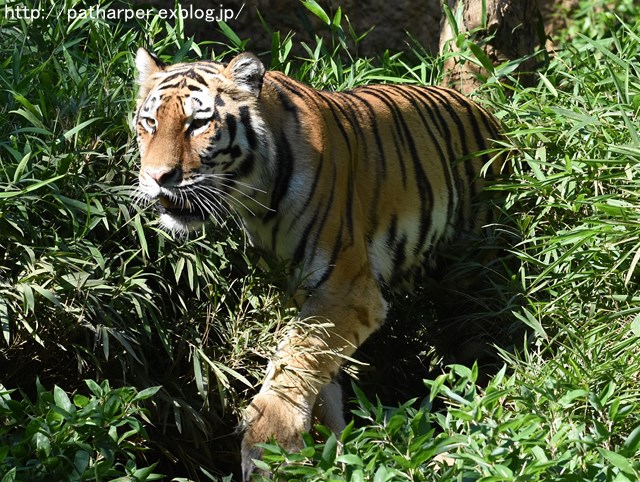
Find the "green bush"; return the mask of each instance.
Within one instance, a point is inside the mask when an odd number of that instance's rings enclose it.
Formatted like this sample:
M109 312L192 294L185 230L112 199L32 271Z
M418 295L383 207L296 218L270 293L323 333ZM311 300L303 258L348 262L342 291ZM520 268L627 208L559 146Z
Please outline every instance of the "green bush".
M142 421L148 422L145 412L141 407L141 401L152 397L160 387L150 388L140 392L130 387L112 389L106 381L100 384L86 379L86 384L92 394L88 397L77 393L71 398L64 390L57 386L49 392L37 381L37 398L32 402L26 396L16 400L12 398L11 393L0 387L0 472L3 482L73 481L134 480L138 481L157 480L163 477L153 472L156 462L144 467L137 467L136 455L147 449L147 436Z
M287 454L277 446L265 445L267 454L260 466L271 469L280 480L330 481L539 481L635 481L640 475L640 462L636 459L640 448L640 426L635 399L617 393L621 386L612 381L597 391L590 391L582 378L571 378L563 371L548 372L537 380L523 382L520 374L506 375L506 366L483 388L479 388L477 364L470 368L454 364L447 372L428 383L430 394L417 409L412 400L394 409L371 403L358 391L358 406L352 412L365 425L355 429L352 422L338 439L320 426L318 431L325 440L319 444L309 437L300 453ZM447 411L434 410L432 404L438 398L446 403ZM618 346L621 352L629 346Z
M0 243L0 378L6 387L20 387L33 396L33 379L71 391L78 389L82 378L109 379L115 384L132 385L141 389L161 385L152 413L158 431L162 436L168 455L189 465L194 455L205 465L215 458L211 451L230 452L236 445L235 424L242 394L260 379L267 346L274 344L269 329L284 319L267 280L254 276L244 253L245 240L233 227L217 226L192 239L174 240L155 225L155 215L135 209L129 197L135 180L137 154L130 125L134 103L134 57L137 46L155 40L157 51L171 50L177 59L198 46L182 36L180 24L172 26L155 19L141 27L88 18L67 22L66 9L90 7L85 2L26 2L21 5L49 13L33 19L2 17L0 23ZM182 437L198 448L190 450L178 442ZM212 437L221 440L217 445L204 443Z

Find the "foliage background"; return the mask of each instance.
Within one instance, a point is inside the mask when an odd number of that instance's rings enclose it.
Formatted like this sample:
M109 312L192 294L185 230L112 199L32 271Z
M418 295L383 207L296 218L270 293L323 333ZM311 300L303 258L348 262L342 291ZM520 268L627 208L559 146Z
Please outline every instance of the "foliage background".
M199 236L175 240L156 227L153 213L136 211L128 198L138 162L130 125L134 94L133 55L138 44L149 45L167 61L227 56L247 46L223 23L215 42L196 44L183 36L184 22L166 23L155 17L140 25L83 18L68 22L63 10L88 6L76 0L59 3L51 1L0 4L0 329L0 480L152 480L162 475L212 481L237 471L238 438L234 428L240 410L260 383L262 367L276 343L279 329L293 316L278 291L283 273L265 270L234 225L208 226ZM432 287L424 287L413 300L401 300L392 320L361 353L375 369L354 365L349 370L360 378L351 395L355 423L338 439L321 428L301 454L287 455L274 446L266 461L287 480L638 480L640 437L637 269L640 250L638 183L640 84L640 8L630 0L610 3L583 2L568 30L555 39L556 51L541 64L535 85L524 88L511 75L513 64L494 67L476 97L490 106L506 127L503 147L516 171L510 181L494 188L507 196L503 219L520 238L482 292L481 301L460 330L440 320L426 297ZM319 88L346 89L367 82L396 81L435 83L441 78L443 58L431 58L416 44L402 54L386 52L371 60L350 55L358 39L342 11L326 12L308 1L309 12L325 22L329 34L301 47L303 54L294 56L295 37L274 32L270 64ZM463 358L459 350L450 350L463 336L491 357L479 366L448 365ZM482 62L472 34L456 38L464 61ZM48 13L39 19L9 18L5 9L21 5ZM472 263L459 263L459 274L474 273ZM377 393L385 402L372 402Z

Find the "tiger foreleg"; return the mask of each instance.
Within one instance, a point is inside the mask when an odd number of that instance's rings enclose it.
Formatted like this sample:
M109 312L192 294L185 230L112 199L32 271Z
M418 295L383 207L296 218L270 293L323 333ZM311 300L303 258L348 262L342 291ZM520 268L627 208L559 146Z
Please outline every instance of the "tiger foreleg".
M242 467L244 480L248 480L255 467L253 460L261 458L262 450L255 444L274 439L290 451L298 450L303 447L300 435L310 429L309 421L313 419L324 425L338 436L346 425L343 412L342 391L338 383L334 380L321 388L317 396L310 417L309 412L310 400L303 397L297 400L278 390L270 390L262 391L250 404L245 413L245 423L248 428L242 443ZM279 427L278 431L274 433L274 427ZM267 411L271 414L264 416Z
M332 376L322 366L327 363L328 353L325 336L321 335L326 329L326 324L308 322L298 322L297 327L293 329L269 365L266 378L259 393L254 398L246 409L244 416L245 433L242 443L242 467L244 480L248 480L255 467L253 460L261 457L262 449L256 445L274 440L287 451L296 451L302 448L302 433L310 430L313 413L317 401L326 410L324 397L320 396L323 385L327 385ZM334 397L328 397L329 402L332 410L336 408ZM336 372L339 365L334 362Z
M357 347L384 319L386 306L374 281L368 281L360 286L352 286L327 298L332 300L331 305L323 303L320 296L313 297L304 305L301 315L323 312L325 316L307 316L306 321L298 323L280 347L269 367L266 379L260 392L251 402L245 413L245 433L242 443L242 464L244 480L248 480L255 467L252 459L260 458L262 450L255 445L275 439L285 450L296 451L302 448L302 433L310 430L313 415L333 431L340 432L344 426L341 395L339 386L332 382L344 360L354 352ZM336 300L340 300L340 306L335 306Z

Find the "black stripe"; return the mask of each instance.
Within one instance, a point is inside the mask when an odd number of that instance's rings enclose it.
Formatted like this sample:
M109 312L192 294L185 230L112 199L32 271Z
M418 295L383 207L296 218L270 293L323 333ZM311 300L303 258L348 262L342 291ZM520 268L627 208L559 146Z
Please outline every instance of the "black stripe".
M490 146L489 142L490 138L497 139L497 133L495 120L480 106L472 102L467 98L457 92L452 92L452 96L456 97L461 104L464 105L469 117L476 142L480 150L487 150ZM490 161L490 157L487 152L481 156L477 156L481 159L483 165ZM491 164L486 172L490 177L493 172ZM478 120L482 121L483 127L479 124ZM483 134L483 128L487 135Z
M341 133L344 139L347 149L349 152L349 163L351 159L352 151L350 137L345 128L344 122L340 117L336 111L341 111L345 117L349 118L348 117L341 108L334 97L334 95L321 92L317 92L320 96L325 102L331 113L335 121L335 125Z
M237 132L237 121L234 115L228 113L226 117L226 122L227 130L229 134L229 148L234 143Z
M406 188L407 182L407 175L403 155L402 148L398 140L399 137L402 143L402 135L398 129L398 113L394 106L393 102L389 102L386 96L382 95L379 90L372 86L370 87L362 87L361 91L365 92L370 95L376 98L386 105L391 113L393 120L393 125L397 135L392 135L392 137L396 154L395 158L398 160L400 167L403 187Z
M377 158L379 162L379 173L383 179L387 177L387 164L382 143L380 132L377 120L378 113L373 108L368 100L361 97L357 91L353 91L348 94L359 101L361 107L365 107L369 113L367 121L368 123L368 132L372 134L379 154ZM379 188L379 183L377 187Z
M184 85L184 80L180 80L180 81L174 83L168 84L162 83L158 86L157 90L160 91L177 88L182 88Z
M394 255L393 259L394 269L395 272L399 272L401 268L404 264L406 260L406 251L407 237L403 235L399 240L392 248L393 253Z
M398 87L397 90L398 94L409 101L417 104L423 108L414 110L415 113L419 116L423 126L437 152L441 168L444 174L445 180L449 194L448 197L446 220L454 220L456 216L455 209L456 207L453 192L455 188L451 173L451 163L452 159L448 159L445 154L432 129L432 123L424 117L425 112L431 116L432 112L418 95L420 89L413 87L408 88ZM426 238L421 238L421 242L414 248L420 252L427 242Z
M467 141L467 137L468 133L462 120L456 111L453 109L451 99L451 91L432 88L431 91L433 95L441 101L442 105L455 125L458 133L461 146L462 156L465 156L471 153ZM477 196L477 187L476 182L477 174L472 162L462 161L465 174L464 185L466 189L462 191L468 194L461 199L462 203L470 204L471 200ZM458 229L469 230L473 222L473 219L464 219L464 215L459 217ZM464 213L463 209L460 214Z
M276 216L279 206L289 189L289 185L293 169L293 163L291 147L284 132L282 132L276 142L276 153L275 157L277 161L275 177L275 184L273 188L271 196L270 209L263 219L266 221Z
M316 252L320 237L323 233L323 231L330 214L333 210L334 203L335 199L335 195L337 183L337 173L334 167L331 185L331 190L327 200L324 204L325 208L323 215L318 225L318 229L316 230L316 234L309 250L308 250L311 254ZM338 236L343 236L340 232Z
M221 73L221 67L224 66L220 63L212 61L202 61L197 63L194 67L203 72L207 74L213 75L217 75Z
M301 216L306 212L310 205L312 200L316 194L316 190L321 177L321 173L325 165L324 160L324 155L320 152L320 157L318 161L318 166L315 172L314 178L311 187L305 200L300 206L296 213L296 215L292 217L292 221L289 228L291 230L298 222Z
M161 80L160 85L161 86L165 85L168 82L178 79L182 81L184 80L184 77L186 73L186 70L181 70L173 73L162 78L162 82Z
M269 80L274 81L280 88L285 90L294 95L302 99L307 99L311 96L310 92L313 93L319 93L319 92L301 83L297 82L283 74L273 72L273 74L277 74L269 77Z
M459 197L459 201L456 207L456 218L455 223L457 232L463 228L464 219L462 215L461 203L464 203L467 196L468 186L465 178L459 175L457 161L458 157L454 150L452 133L448 123L443 116L442 99L434 96L434 91L438 91L438 87L425 87L417 90L416 92L429 107L430 118L432 119L443 137L445 146L447 150L447 159L452 169L453 178Z
M305 253L308 242L308 239L311 232L315 227L319 215L320 207L318 207L315 211L309 223L304 228L302 237L299 240L295 250L292 258L292 262L293 266L297 266L302 260Z
M294 119L293 123L298 127L300 123L298 107L292 102L284 91L286 88L282 83L278 82L273 78L271 77L269 78L271 86L274 90L278 96L278 104L283 107L285 111L293 115Z
M248 177L252 172L255 166L255 158L254 153L250 152L235 170L236 177L243 178Z
M480 150L486 149L488 146L485 138L482 134L477 119L477 115L473 111L471 101L458 92L446 90L446 92L457 100L467 111L467 115L476 144ZM470 200L475 198L478 194L478 187L476 181L479 175L473 163L468 160L465 163L465 172L467 176L467 183L469 187L469 192ZM469 147L466 140L469 136L462 126L462 120L458 114L454 119L464 137L463 151L465 155L473 155L476 150ZM489 161L489 157L486 154L479 158L485 163Z
M272 252L276 252L276 247L278 235L280 229L280 225L282 218L278 218L275 223L272 229L271 238L271 248ZM264 216L262 219L266 221L267 216Z
M452 138L452 134L447 121L446 121L442 115L442 107L440 99L434 99L432 92L432 88L420 88L415 91L422 99L425 105L428 105L429 117L444 139L444 143L447 149L447 156L450 162L455 160L456 156L453 150Z
M328 280L335 267L335 264L339 254L342 249L342 245L341 241L342 237L343 221L342 219L340 226L338 230L338 234L336 237L331 256L329 264L326 269L319 281L311 288L315 289L318 288Z
M396 244L397 233L398 225L397 227L398 221L397 214L393 213L391 217L387 231L387 246L389 250L392 250L394 245Z
M192 79L201 84L206 85L206 80L194 69L189 69L185 74L186 78Z
M335 160L344 162L347 167L347 198L346 215L348 232L351 242L354 243L354 207L355 197L354 190L353 161L352 140L344 126L344 121L336 114L336 110L340 112L345 120L355 129L360 129L359 123L355 116L353 109L346 110L341 103L345 99L339 94L327 94L322 96L329 106L336 121L337 126L343 134L347 149L349 154L347 159Z
M244 126L247 140L250 148L253 150L257 147L257 139L256 134L251 124L250 110L248 106L241 106L239 110L240 112L240 123Z
M427 234L431 228L433 219L432 220L431 211L433 207L433 192L419 155L417 151L411 131L408 126L405 119L404 113L400 111L396 101L390 96L397 93L400 89L399 87L390 86L388 87L381 87L379 91L382 97L388 99L388 103L393 105L394 115L394 119L397 124L396 128L403 136L412 161L415 178L416 188L423 196L420 197L420 203L421 219L419 233L419 241L418 246L423 246L425 242ZM428 205L425 204L425 196L428 201Z

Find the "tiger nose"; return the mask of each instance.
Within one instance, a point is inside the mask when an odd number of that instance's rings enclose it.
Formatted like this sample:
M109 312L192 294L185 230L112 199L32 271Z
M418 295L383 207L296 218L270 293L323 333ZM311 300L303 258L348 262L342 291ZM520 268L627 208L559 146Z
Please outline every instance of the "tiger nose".
M177 168L162 167L162 168L144 168L145 175L152 179L160 186L164 185L171 182L177 182L180 176Z

